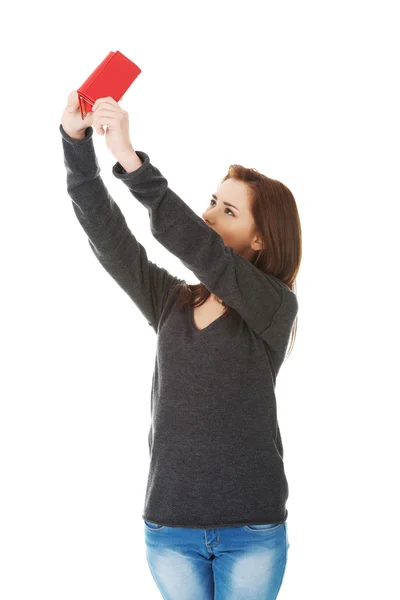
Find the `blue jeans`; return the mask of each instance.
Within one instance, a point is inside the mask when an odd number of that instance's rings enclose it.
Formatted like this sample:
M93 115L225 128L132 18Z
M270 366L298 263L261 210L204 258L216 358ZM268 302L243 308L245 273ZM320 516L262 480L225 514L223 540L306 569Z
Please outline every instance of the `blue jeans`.
M215 529L202 529L171 527L144 521L146 552L146 557L153 578L164 600L275 600L281 587L286 567L288 550L290 546L287 535L287 523L240 526Z

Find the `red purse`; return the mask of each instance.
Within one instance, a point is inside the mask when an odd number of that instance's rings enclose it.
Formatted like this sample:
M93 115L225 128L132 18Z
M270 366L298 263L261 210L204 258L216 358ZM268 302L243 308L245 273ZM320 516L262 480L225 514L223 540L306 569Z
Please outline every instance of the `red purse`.
M110 96L117 102L121 100L126 91L141 72L139 67L119 51L115 52L111 51L86 80L77 90L82 121L86 117L87 113L92 111L92 107L97 99Z

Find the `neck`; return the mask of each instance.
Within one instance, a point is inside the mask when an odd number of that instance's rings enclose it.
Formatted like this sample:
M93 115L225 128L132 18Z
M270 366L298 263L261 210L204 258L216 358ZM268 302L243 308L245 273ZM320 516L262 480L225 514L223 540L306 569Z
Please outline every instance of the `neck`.
M222 301L217 297L213 294L211 292L210 296L210 300L215 301L219 303L222 303Z

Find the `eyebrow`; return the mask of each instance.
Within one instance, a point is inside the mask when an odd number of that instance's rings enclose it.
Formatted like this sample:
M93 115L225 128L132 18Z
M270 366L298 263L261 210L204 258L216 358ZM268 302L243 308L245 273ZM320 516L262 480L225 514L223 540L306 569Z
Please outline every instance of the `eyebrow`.
M240 212L239 209L238 209L233 205L229 203L224 201L223 204L228 205L226 206L230 206L234 208L239 212ZM216 199L217 200L218 200L217 196L214 194L212 194L212 197Z

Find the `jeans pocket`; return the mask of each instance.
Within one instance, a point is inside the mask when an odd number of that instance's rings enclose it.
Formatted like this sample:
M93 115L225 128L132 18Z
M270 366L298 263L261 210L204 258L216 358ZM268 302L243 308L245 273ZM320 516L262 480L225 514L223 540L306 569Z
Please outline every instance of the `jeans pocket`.
M282 527L283 523L271 523L273 524L267 523L269 524L251 525L247 525L243 527L246 531L257 532L269 531L268 532L276 530Z
M156 531L163 529L165 527L164 525L160 525L155 523L144 520L145 527L149 530Z

